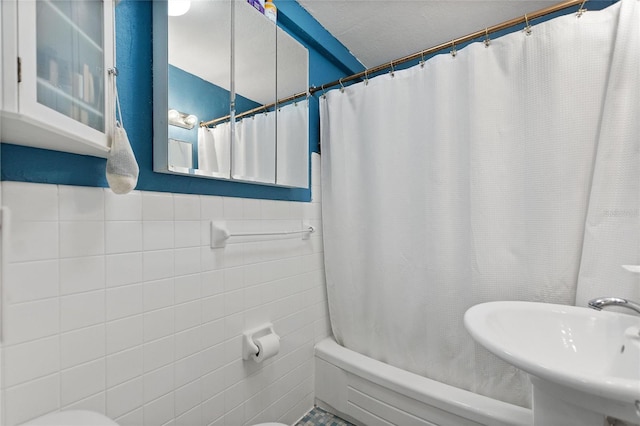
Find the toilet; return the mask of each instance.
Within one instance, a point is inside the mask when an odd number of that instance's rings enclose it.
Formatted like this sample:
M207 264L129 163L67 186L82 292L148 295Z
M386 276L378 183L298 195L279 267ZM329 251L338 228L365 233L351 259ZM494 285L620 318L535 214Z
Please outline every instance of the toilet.
M119 426L116 422L99 413L85 410L67 410L48 414L22 424L21 426L85 426L89 425L94 426ZM282 423L268 422L270 423L262 423L254 426L288 426Z

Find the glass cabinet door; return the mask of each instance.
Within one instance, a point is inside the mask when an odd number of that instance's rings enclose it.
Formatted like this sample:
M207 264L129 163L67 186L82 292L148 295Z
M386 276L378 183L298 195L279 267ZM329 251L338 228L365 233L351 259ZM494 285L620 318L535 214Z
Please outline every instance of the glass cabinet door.
M104 71L104 13L103 2L99 0L38 0L36 4L36 22L37 102L100 132L105 132Z
M18 116L26 126L22 135L15 126L11 141L51 149L105 157L108 151L114 123L114 95L113 77L108 75L108 70L114 66L114 6L112 0L22 0L17 2L18 43L17 50L21 70L18 80Z

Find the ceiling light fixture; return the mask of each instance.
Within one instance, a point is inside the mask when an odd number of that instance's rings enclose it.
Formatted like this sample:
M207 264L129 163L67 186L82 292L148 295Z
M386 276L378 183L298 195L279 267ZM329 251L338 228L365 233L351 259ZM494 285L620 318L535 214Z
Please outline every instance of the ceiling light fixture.
M190 0L168 0L168 16L180 16L186 14L190 7Z

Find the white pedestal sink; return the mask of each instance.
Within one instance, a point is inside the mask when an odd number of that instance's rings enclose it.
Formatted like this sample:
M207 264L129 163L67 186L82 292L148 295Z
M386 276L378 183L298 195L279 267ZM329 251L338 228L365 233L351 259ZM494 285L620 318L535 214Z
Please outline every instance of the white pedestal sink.
M633 425L640 424L640 316L571 306L541 303L504 301L479 304L469 309L464 318L466 328L475 340L497 356L528 373L533 385L533 414L535 426L561 425L566 426L603 426L607 417L621 420Z

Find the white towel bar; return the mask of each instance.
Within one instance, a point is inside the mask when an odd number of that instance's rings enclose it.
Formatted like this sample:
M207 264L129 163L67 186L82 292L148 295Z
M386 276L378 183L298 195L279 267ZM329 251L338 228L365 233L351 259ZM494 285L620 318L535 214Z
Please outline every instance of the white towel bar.
M315 232L315 227L306 224L305 229L289 231L256 232L236 233L230 233L223 222L217 222L211 221L211 248L225 248L228 239L232 237L242 237L265 236L281 236L302 234L302 239L308 239L311 233Z

